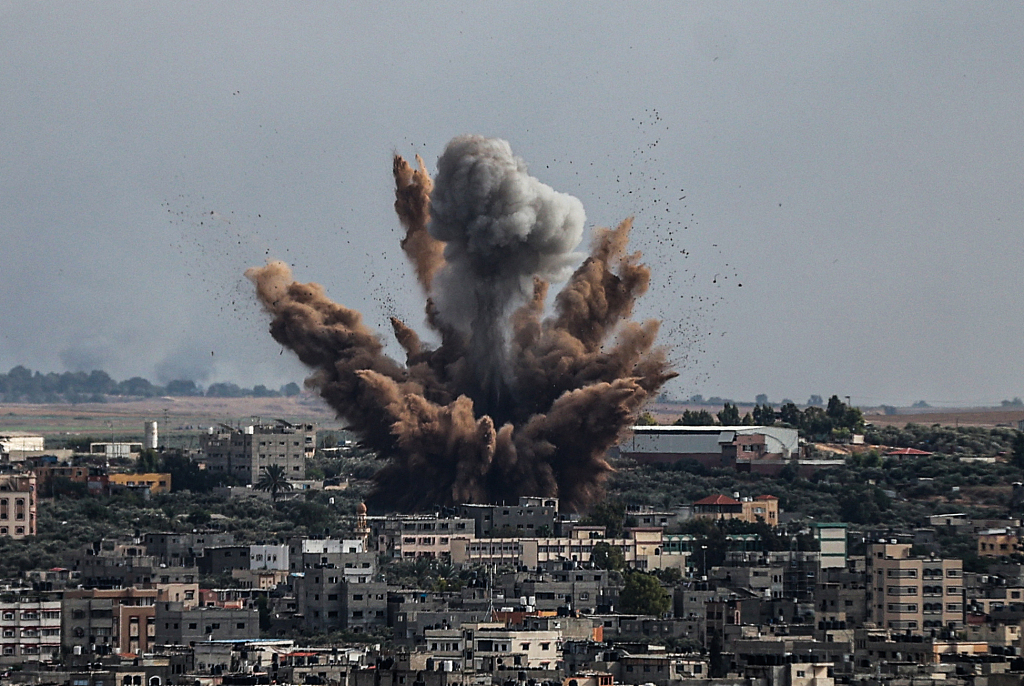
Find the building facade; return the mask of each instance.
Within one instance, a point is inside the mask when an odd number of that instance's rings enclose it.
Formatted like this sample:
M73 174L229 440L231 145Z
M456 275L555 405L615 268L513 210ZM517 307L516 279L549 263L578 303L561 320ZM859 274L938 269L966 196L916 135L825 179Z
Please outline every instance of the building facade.
M36 476L32 474L11 474L0 476L0 535L20 540L37 534L37 505Z
M933 629L962 627L964 621L962 560L912 557L910 543L879 542L868 545L866 559L868 582L868 602L871 610L869 614L879 628L920 634Z
M313 457L316 447L316 430L313 424L291 424L278 420L277 424L269 425L259 424L238 429L224 427L219 431L212 428L200 437L200 449L206 468L214 472L230 474L243 485L256 485L269 466L280 466L288 480L305 480L306 459Z
M49 661L59 657L61 642L61 602L58 595L49 595L21 594L0 599L0 664L19 664L27 662Z

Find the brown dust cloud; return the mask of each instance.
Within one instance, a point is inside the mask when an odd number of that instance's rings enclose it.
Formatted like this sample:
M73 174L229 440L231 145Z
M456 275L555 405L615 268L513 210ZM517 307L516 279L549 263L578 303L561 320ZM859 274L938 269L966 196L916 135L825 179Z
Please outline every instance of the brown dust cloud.
M294 282L290 267L279 261L247 270L263 308L271 315L270 334L314 371L306 381L386 463L377 473L370 504L379 509L414 511L456 504L514 501L521 495L557 496L565 509L582 509L603 495L602 484L611 469L604 456L644 405L673 375L664 349L656 344L659 321L632 321L633 304L649 287L650 271L628 247L632 220L593 233L588 256L575 252L583 237L585 214L580 201L535 179L505 141L467 135L453 139L442 154L433 180L419 157L415 168L397 154L394 159L395 208L405 233L401 243L425 297L425 321L440 342L433 348L422 341L412 326L392 317L393 333L406 354L404 363L386 356L381 338L364 324L360 313L331 301L319 284ZM565 282L552 299L547 292L553 282Z

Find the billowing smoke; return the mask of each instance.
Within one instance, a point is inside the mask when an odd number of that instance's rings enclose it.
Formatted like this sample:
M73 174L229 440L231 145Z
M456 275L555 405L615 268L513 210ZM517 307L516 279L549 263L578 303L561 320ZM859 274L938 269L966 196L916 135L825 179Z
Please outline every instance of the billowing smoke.
M658 321L631 322L634 300L648 289L649 271L627 247L631 221L595 232L589 256L572 272L585 218L581 202L532 178L505 141L465 135L453 140L439 160L436 182L431 180L420 158L417 169L395 156L396 210L406 233L401 244L426 295L426 323L440 335L441 344L430 349L407 324L392 318L394 334L406 353L405 365L385 356L380 339L362 323L360 313L330 302L319 285L295 283L288 267L278 261L247 272L265 309L272 315L271 335L316 371L307 381L388 463L376 474L375 505L412 511L452 503L512 501L521 495L559 496L566 508L578 508L602 496L601 484L611 468L603 456L646 401L672 376L664 351L655 345ZM550 281L569 279L554 299L553 314L544 316Z

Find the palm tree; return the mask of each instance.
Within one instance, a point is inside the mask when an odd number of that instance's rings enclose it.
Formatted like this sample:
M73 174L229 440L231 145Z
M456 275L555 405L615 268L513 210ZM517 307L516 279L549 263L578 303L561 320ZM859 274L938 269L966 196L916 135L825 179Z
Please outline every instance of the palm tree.
M285 490L291 490L292 484L287 481L284 467L277 465L268 466L258 482L255 486L256 489L270 492L272 496L272 500L276 502L279 492Z

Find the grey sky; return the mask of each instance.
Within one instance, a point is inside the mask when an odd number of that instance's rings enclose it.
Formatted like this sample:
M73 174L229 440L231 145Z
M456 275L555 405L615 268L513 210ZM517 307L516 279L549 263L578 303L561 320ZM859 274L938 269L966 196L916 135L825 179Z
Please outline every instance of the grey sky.
M391 152L423 154L431 170L449 137L466 132L506 138L539 179L584 201L588 228L637 214L636 239L655 267L655 284L640 313L662 316L682 369L670 393L805 399L810 393L850 395L859 405L885 402L984 403L1024 394L1024 269L1024 68L1024 7L1019 3L668 3L398 4L306 3L2 3L0 7L0 132L1 370L19 364L43 371L101 367L115 375L277 384L302 377L300 365L273 343L241 272L270 256L294 263L297 278L321 282L335 300L360 309L378 325L392 311L419 325L420 298L398 251L390 175Z

